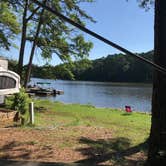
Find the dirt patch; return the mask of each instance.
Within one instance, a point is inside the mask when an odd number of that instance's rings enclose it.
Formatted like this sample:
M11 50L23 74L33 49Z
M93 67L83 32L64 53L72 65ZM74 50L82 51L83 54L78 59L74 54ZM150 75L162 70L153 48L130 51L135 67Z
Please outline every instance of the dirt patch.
M75 127L62 127L56 128L52 130L47 129L15 128L0 128L0 158L3 159L28 160L33 161L58 162L69 163L73 162L97 164L110 165L117 165L123 161L124 161L130 165L134 165L142 162L146 159L144 153L140 151L125 155L118 152L123 151L127 148L129 148L130 142L124 138L112 138L112 130L100 127L77 126Z

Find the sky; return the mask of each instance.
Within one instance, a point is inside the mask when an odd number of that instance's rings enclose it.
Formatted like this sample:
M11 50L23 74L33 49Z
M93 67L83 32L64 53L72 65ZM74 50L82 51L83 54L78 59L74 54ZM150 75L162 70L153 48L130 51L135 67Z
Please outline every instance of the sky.
M153 8L147 11L139 7L137 0L128 0L128 2L125 0L95 0L95 3L85 3L81 5L82 9L83 9L91 16L97 21L94 23L87 21L86 27L95 32L112 41L133 52L136 53L146 52L153 49L153 45L154 41L153 37L154 19ZM89 55L89 59L95 59L105 57L109 54L120 53L119 51L92 37L87 34L83 33L86 39L87 40L93 42L94 46ZM18 58L19 49L13 49L10 51L4 54L10 58ZM35 53L34 63L39 65L43 65L45 63L40 57L38 49ZM54 57L50 62L52 65L56 65L62 63L58 57L54 55ZM28 59L29 52L31 45L28 43L25 54L25 59L24 64L27 63ZM17 42L18 44L20 39L19 38Z

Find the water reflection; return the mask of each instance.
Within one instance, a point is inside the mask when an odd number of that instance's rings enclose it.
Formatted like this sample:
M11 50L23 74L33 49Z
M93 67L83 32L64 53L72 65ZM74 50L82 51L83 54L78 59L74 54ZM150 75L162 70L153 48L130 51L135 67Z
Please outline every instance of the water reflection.
M90 104L94 105L98 107L105 107L120 108L124 108L126 104L131 106L133 110L148 112L151 110L151 97L152 89L151 85L143 84L139 84L117 83L108 83L100 82L80 81L76 81L48 80L36 79L32 79L32 84L36 82L47 82L45 81L52 83L48 86L59 90L64 90L64 95L59 95L55 97L51 96L48 96L47 99L54 101L61 101L67 103L73 103Z

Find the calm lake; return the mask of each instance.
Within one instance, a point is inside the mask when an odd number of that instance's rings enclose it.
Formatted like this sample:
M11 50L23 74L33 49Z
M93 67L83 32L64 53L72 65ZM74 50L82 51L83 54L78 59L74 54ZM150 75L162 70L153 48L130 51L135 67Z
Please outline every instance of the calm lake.
M146 84L120 83L108 83L102 82L80 81L73 81L53 80L52 80L32 78L31 81L32 86L34 83L41 82L48 82L52 84L48 85L44 85L44 87L53 88L59 90L63 90L65 94L61 95L44 97L39 97L41 98L45 98L54 101L60 101L66 103L72 103L89 104L93 105L97 107L103 107L120 108L124 108L126 104L127 105L130 105L133 110L137 111L146 112L150 112L151 110L151 101L152 87L150 84Z

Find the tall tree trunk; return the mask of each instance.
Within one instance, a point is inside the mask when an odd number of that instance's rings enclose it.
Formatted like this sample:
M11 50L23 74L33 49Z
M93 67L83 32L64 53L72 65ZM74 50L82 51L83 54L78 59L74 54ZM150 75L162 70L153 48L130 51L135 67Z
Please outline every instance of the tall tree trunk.
M27 25L27 19L26 19L28 7L28 0L26 0L25 3L24 11L23 14L23 18L22 18L23 20L22 29L21 44L19 54L18 70L18 73L22 79L23 60L24 60L24 53L26 41L26 37Z
M33 43L32 49L31 50L30 57L26 73L25 78L24 84L24 88L27 88L27 85L30 78L32 66L32 63L33 59L36 46L38 38L42 23L43 19L44 11L44 9L42 9L40 16L39 22L37 28ZM45 1L44 2L45 4Z
M152 120L150 137L149 142L148 163L148 165L152 166L155 165L166 165L166 157L164 153L166 154L166 76L159 72L155 71L154 72L153 85L152 106ZM155 28L154 26L155 33L154 37L155 35L154 41L155 39L154 52L154 62L163 67L166 68L166 0L156 0L155 3Z

